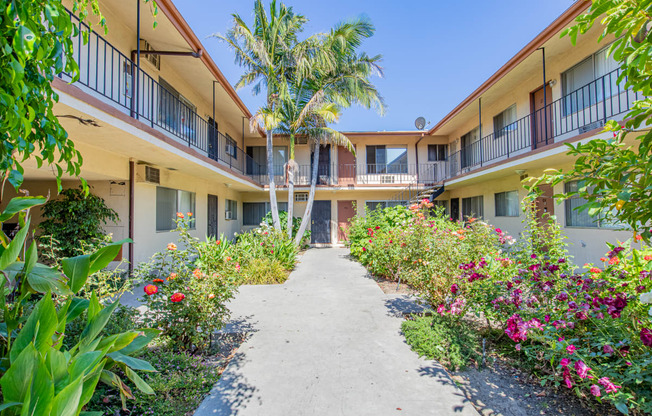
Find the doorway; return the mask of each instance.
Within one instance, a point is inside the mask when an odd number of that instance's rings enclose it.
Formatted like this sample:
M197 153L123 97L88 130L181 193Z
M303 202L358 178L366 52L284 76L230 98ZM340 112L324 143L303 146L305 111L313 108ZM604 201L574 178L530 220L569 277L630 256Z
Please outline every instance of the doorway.
M313 204L313 209L311 217L311 243L322 244L331 244L331 232L330 228L331 218L331 201L316 200Z
M545 92L547 108L543 111L544 105L544 89L541 87L530 93L531 113L532 150L553 143L554 132L552 106L552 90L550 86L546 84Z
M317 185L328 185L330 181L330 143L325 145L321 145L319 152L318 170ZM314 151L311 155L311 173L312 171L312 163L314 163Z
M338 146L338 183L341 185L348 185L356 183L356 159L355 155L343 146Z
M459 221L460 217L460 203L459 198L452 198L450 201L450 212L451 218L455 221Z
M349 228L351 219L355 216L354 204L354 200L346 200L344 201L338 201L337 209L338 215L338 241L343 242L348 240L348 228Z
M208 194L207 211L207 236L217 238L218 232L218 197L215 195Z

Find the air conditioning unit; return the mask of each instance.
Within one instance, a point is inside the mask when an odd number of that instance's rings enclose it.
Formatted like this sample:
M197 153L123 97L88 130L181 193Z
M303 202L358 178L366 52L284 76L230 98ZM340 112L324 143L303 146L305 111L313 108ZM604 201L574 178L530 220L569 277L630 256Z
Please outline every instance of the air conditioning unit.
M603 122L601 121L597 121L580 127L579 129L579 133L581 134L604 126Z
M379 181L383 184L391 184L395 183L396 179L394 175L382 175L380 179L382 179Z
M160 70L160 60L161 56L156 54L143 54L143 56L146 60L148 62L158 70ZM141 52L144 51L154 51L150 44L144 39L140 39L140 48Z
M230 220L233 219L233 216L231 211L225 211L225 218L226 220Z
M304 202L308 201L308 196L310 195L306 192L303 192L299 193L295 193L295 202Z
M160 185L160 179L161 175L160 173L160 169L147 165L141 164L137 166L136 175L136 182L152 184L156 185Z

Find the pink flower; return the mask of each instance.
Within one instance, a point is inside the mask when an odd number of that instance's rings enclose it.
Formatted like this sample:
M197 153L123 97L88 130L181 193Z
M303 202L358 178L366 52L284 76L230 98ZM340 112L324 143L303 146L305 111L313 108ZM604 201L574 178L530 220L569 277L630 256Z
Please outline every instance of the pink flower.
M437 314L438 312L441 316L442 315L445 313L445 306L442 304L440 304L437 309Z
M521 343L517 344L516 343L515 348L517 351L521 351L521 344L519 344Z
M572 344L571 344L567 346L566 349L569 354L573 354L576 350L577 348Z
M496 228L495 231L500 234L501 232L502 234L502 230L500 228Z
M646 328L642 328L640 332L640 338L643 344L648 347L652 347L652 332L650 329Z
M609 345L607 344L603 346L603 352L606 354L613 354L614 352L613 348Z
M570 371L566 368L563 373L563 379L568 389L572 388L573 384L572 379L570 373Z
M560 365L565 368L569 365L570 361L570 359L569 358L565 358L560 361Z
M601 390L599 386L595 384L593 384L590 388L590 393L596 397L600 397L601 395Z
M580 360L575 363L574 367L577 372L578 376L583 379L589 377L588 373L591 369L582 361Z
M456 294L459 290L459 286L457 284L453 284L450 289L451 291L451 293Z
M616 392L621 386L617 386L612 382L610 381L608 377L603 377L598 380L598 383L604 387L605 387L605 391L608 393Z
M366 251L366 248L364 247L363 246L362 251Z

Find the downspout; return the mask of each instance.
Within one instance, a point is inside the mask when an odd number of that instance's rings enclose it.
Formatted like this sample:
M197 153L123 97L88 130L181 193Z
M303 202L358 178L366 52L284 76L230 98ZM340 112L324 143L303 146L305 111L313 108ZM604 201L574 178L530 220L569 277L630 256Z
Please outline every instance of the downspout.
M424 138L425 134L425 133L421 132L421 136L415 143L415 154L416 168L416 172L417 186L419 183L419 160L418 145L420 141Z
M479 114L478 118L479 122L479 130L478 134L479 134L478 140L479 146L479 150L478 150L480 158L480 166L482 166L483 162L482 140L482 115L481 96L478 100L478 108Z
M129 261L129 270L130 276L133 272L134 268L134 245L133 241L134 237L135 203L135 163L132 159L129 162L129 213L128 236L132 241L130 242L128 247L129 249L128 253Z

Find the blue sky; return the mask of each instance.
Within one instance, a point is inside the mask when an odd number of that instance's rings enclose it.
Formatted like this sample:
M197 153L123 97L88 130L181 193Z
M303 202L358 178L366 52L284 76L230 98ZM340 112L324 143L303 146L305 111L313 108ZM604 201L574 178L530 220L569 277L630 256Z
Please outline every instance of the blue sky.
M574 2L570 0L547 0L543 1L521 0L457 0L453 1L429 0L286 0L285 3L310 19L305 30L306 35L329 30L337 22L362 15L369 17L376 27L376 34L363 45L363 50L372 55L383 54L384 78L375 78L375 82L388 104L387 113L382 117L373 111L355 107L346 110L335 128L344 131L372 131L413 130L415 117L423 116L434 125ZM175 4L198 36L231 84L236 83L243 71L234 62L233 55L226 45L217 39L207 37L213 33L225 33L232 24L231 13L238 13L250 24L252 20L253 0L176 0ZM244 88L238 91L246 106L254 113L262 101L262 97L253 96L251 90Z

